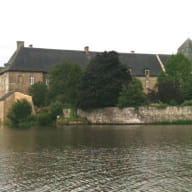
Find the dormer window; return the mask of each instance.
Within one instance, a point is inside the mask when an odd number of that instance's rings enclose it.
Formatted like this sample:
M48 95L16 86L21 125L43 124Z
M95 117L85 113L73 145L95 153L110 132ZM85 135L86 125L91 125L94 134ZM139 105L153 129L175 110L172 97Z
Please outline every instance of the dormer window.
M131 73L129 74L132 75L132 71L133 73L132 68L128 68L127 72Z
M49 83L49 79L46 78L45 81L45 83L48 87Z
M145 76L148 77L150 76L150 70L149 69L145 69L144 72Z
M34 76L30 76L29 81L31 86L32 85L35 83L35 79Z
M145 83L145 88L148 88L146 89L150 88L150 82L148 78Z

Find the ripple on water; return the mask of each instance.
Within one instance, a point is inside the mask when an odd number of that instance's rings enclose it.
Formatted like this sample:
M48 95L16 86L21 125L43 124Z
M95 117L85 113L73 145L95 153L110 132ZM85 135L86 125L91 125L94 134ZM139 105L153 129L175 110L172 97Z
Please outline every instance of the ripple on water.
M64 147L63 149L59 150L54 149L41 151L34 153L20 152L22 153L2 153L0 156L0 191L16 192L29 191L45 192L52 191L63 192L69 191L73 192L84 191L150 191L156 192L161 191L192 191L192 185L191 181L192 171L191 169L192 165L191 156L192 158L192 150L167 146L162 147L152 146L137 148L131 147L111 148L97 147L99 148L82 147Z

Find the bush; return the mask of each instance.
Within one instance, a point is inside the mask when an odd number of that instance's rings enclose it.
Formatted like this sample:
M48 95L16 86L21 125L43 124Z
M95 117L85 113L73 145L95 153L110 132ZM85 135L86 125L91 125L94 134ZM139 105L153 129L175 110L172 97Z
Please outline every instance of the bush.
M192 106L192 100L188 100L184 101L181 105L182 106Z
M143 93L143 88L141 83L138 79L134 78L133 78L131 82L126 86L124 86L123 85L122 90L118 99L118 107L122 108L127 107L137 107L145 104L146 100L146 96L144 92Z
M20 123L26 121L26 119L30 116L32 112L32 108L30 103L26 100L24 99L20 99L22 100L17 100L12 106L7 116L10 121L10 123L14 126L19 126Z
M165 103L156 103L154 104L150 104L151 107L155 107L159 109L163 109L167 107L169 105Z
M34 84L29 88L29 92L32 97L34 105L38 107L46 106L47 102L48 89L47 88L46 84L43 82L38 82Z
M37 125L42 126L48 126L53 124L53 121L50 114L45 112L40 112L39 115L38 113L36 117Z
M62 115L63 111L63 106L61 102L57 101L55 102L50 104L49 108L48 109L48 113L49 113L51 118L53 119L51 120L55 120L58 118L56 117Z
M147 102L150 103L158 103L159 101L159 96L157 91L152 89L149 89L148 93L147 94Z

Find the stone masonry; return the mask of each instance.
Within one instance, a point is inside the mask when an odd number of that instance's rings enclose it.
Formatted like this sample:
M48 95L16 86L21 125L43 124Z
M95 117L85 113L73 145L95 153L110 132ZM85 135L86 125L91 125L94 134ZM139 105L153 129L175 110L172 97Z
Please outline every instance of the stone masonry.
M120 109L116 107L110 107L102 109L88 110L89 111L78 110L78 115L82 117L86 117L91 123L96 124L138 124L151 123L167 121L172 122L170 121L185 120L192 120L192 106L178 107L170 106L162 109L160 109L153 107L139 107L138 109L132 108L128 108ZM69 110L64 110L64 116L69 114Z

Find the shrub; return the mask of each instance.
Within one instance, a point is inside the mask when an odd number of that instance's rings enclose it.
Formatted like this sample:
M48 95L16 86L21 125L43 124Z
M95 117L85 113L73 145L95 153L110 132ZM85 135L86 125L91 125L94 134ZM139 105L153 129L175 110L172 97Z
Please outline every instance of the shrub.
M130 83L126 86L124 86L123 85L122 90L118 99L118 107L122 108L127 107L137 107L145 104L146 100L146 96L144 92L143 93L143 88L141 83L138 79L134 78L133 78Z
M61 115L63 111L63 106L61 102L57 101L55 102L50 104L49 108L48 109L48 113L49 113L51 118L53 119L51 120L56 120L58 115Z
M46 84L43 82L38 82L34 84L29 88L29 92L32 97L34 105L38 107L46 106L47 98L48 90Z
M37 125L42 126L48 126L53 124L53 121L50 114L45 112L39 112L41 113L37 114L36 118L37 122Z
M181 105L182 106L192 106L192 100L188 100L184 101Z
M27 118L31 115L32 109L31 105L27 100L23 99L19 100L17 100L12 106L7 116L13 126L19 126L20 123L26 121Z
M156 103L154 104L150 104L151 107L155 107L159 109L163 109L167 107L169 105L165 103Z

